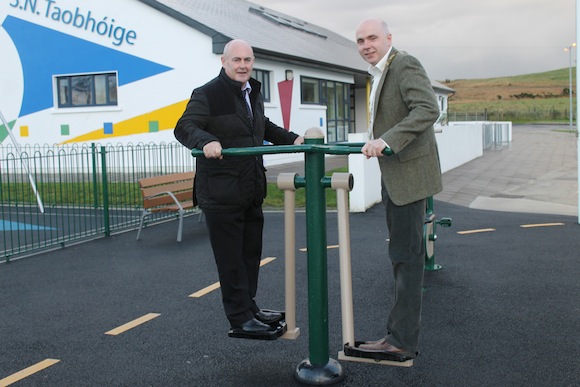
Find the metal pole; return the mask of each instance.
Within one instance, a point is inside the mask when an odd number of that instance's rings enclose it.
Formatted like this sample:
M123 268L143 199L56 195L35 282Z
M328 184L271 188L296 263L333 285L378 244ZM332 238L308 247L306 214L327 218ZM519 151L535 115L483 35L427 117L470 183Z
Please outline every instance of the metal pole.
M354 329L354 324L353 301L350 236L350 231L348 207L348 192L352 190L353 186L353 178L351 173L333 173L331 180L331 187L336 190L337 199L338 221L339 260L340 272L341 301L343 345L355 346Z
M322 182L325 173L324 158L324 153L307 151L305 157L306 220L307 242L308 278L309 343L310 358L304 360L297 366L295 377L301 382L308 384L327 384L339 382L345 377L342 368L339 362L329 358L328 301L327 266L326 211L325 191ZM305 144L324 144L324 133L318 128L311 128L305 134Z
M574 130L573 129L573 115L572 84L572 46L573 48L572 44L568 49L569 53L569 106L570 104L569 111L569 121L570 131Z
M44 214L44 206L41 198L36 186L35 181L30 170L28 163L23 157L20 146L11 130L10 126L0 111L0 122L4 124L7 133L11 139L18 153L20 161L27 173L32 190L35 195L40 212Z
M279 189L284 190L284 210L285 214L284 218L285 232L285 319L287 326L287 332L280 338L289 339L296 339L300 333L300 329L296 327L296 285L295 262L295 250L296 246L295 237L295 192L296 188L294 182L296 178L296 174L292 173L281 173L278 177L277 184Z
M327 262L327 246L325 213L326 209L325 191L321 184L321 180L324 175L324 154L318 153L306 153L305 157L306 161L306 182L307 230L308 271L310 338L310 361L316 365L325 365L328 361L329 348L328 337L328 327L326 323L328 319L328 311ZM323 139L319 139L321 144Z
M110 236L110 227L109 204L108 179L107 173L106 150L106 146L101 146L101 157L102 179L103 207L104 231L104 236Z
M578 127L578 123L576 129L577 151L577 160L578 188L578 224L580 224L580 139ZM580 43L580 30L578 27L578 21L580 18L580 0L576 0L576 41ZM576 71L576 85L580 84L580 77L578 71ZM580 56L577 49L576 51L576 63L578 64L580 61ZM576 117L580 116L580 110L579 110ZM577 109L580 109L579 107L577 103Z

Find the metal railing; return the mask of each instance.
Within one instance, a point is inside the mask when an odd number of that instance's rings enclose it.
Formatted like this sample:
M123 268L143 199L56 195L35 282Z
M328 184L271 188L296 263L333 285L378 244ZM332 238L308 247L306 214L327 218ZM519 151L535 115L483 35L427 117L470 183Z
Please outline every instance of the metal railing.
M456 122L469 121L487 121L488 119L486 111L464 112L455 112L449 111L447 114L448 121Z
M505 147L509 147L510 142L509 133L510 123L494 122L488 123L483 123L483 150L500 150Z
M524 110L510 109L486 109L482 111L456 112L452 110L448 112L449 121L501 121L524 122L561 122L570 118L570 111L567 109L560 109L552 108L540 109L532 107Z
M164 144L108 145L91 144L54 145L14 147L10 145L0 146L0 229L2 236L0 243L2 254L0 262L75 243L81 240L107 236L114 233L137 228L142 207L142 202L138 179L163 174L193 170L195 161L189 150L178 142ZM157 214L148 218L148 224L165 220L175 215Z

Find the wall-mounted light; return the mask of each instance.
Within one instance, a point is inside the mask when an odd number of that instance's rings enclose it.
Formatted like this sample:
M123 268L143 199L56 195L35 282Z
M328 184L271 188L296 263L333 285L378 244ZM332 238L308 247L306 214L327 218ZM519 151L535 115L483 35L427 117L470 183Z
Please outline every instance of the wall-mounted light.
M286 70L285 73L285 79L288 81L293 80L294 77L293 72L292 70Z

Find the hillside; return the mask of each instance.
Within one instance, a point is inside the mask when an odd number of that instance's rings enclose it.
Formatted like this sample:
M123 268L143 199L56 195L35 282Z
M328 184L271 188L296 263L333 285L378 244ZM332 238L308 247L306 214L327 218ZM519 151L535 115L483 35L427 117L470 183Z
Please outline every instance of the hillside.
M526 99L568 97L569 79L569 68L540 73L516 76L482 79L460 79L456 80L438 81L446 86L453 89L457 92L451 97L449 102L452 107L454 103L462 104L466 104L490 101L500 101ZM573 67L573 81L575 84L576 69Z

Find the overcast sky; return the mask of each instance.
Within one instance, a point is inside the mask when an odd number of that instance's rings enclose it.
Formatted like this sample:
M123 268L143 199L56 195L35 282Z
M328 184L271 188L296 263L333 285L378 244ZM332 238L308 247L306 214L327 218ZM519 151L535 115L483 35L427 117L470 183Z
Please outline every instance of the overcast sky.
M388 23L393 37L393 44L397 49L406 51L415 56L422 62L430 78L435 80L484 78L526 74L568 68L570 59L569 54L563 50L576 41L575 0L351 0L248 0L331 30L354 41L355 30L360 20L369 17L380 17ZM576 66L576 49L572 49L572 65Z

